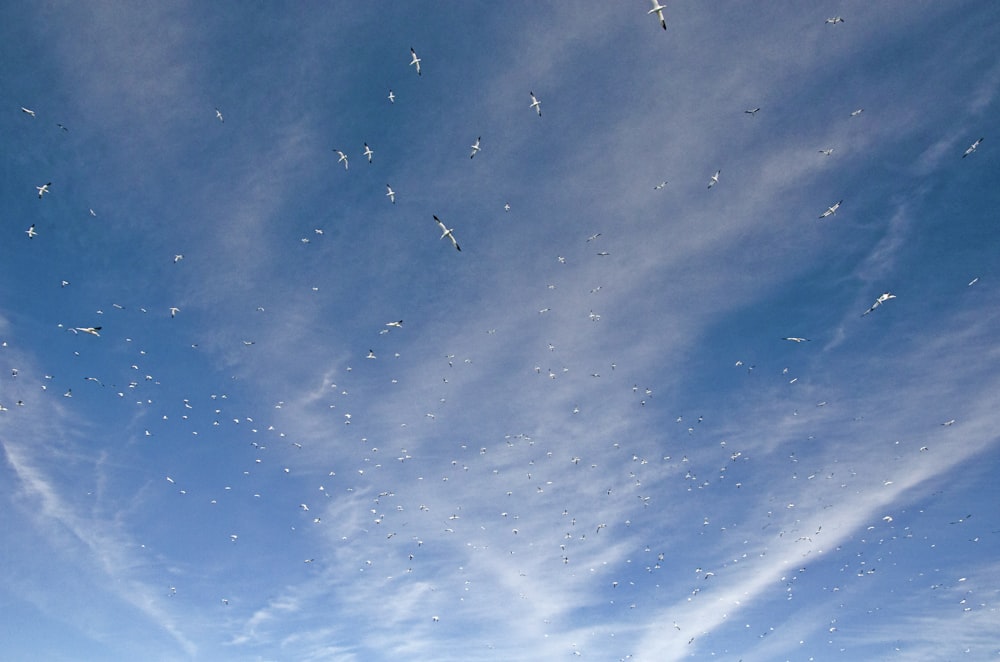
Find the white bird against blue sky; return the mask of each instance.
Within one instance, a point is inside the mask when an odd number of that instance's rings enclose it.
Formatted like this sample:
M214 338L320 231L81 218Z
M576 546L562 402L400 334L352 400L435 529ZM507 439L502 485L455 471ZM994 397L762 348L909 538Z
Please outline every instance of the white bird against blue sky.
M980 137L967 148L963 154L963 158L964 158L975 152L978 147L982 142L984 138Z
M666 6L659 3L658 0L651 0L652 8L648 12L648 14L656 14L656 15L660 22L662 29L666 30L667 27L664 15L664 10Z
M441 239L449 238L456 250L461 251L461 249L453 233L453 230L448 228L435 214L433 218L442 231Z
M818 217L821 218L825 218L832 215L836 213L844 200L840 200L829 207Z
M480 150L480 145L481 137L477 137L476 141L472 144L471 148L470 159L474 157Z
M338 149L334 148L334 150L338 155L338 163L343 163L345 170L348 170L349 161L347 155L342 151Z
M411 46L410 50L411 54L411 60L410 65L415 67L416 72L418 76L422 75L421 68L421 59L417 55L414 49Z
M541 116L541 104L533 92L528 92L531 98L531 102L530 107L534 109L539 116Z
M363 156L367 157L368 163L370 164L372 163L372 159L374 152L369 146L366 141L364 144Z
M51 185L51 181L45 184L40 186L36 186L38 193L38 198L41 199L45 194L49 192L49 188Z

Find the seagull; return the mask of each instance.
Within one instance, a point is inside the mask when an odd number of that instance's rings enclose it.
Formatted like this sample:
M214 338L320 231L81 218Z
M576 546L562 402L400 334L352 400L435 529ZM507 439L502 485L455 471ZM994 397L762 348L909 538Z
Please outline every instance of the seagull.
M533 93L534 92L529 92L532 100L530 107L535 109L538 115L541 116L540 102Z
M505 212L509 212L511 207L509 203L505 203L504 206L504 208Z
M389 91L388 97L387 97L390 102L390 103L394 103L395 97L394 93L393 92L391 88Z
M461 251L460 247L455 238L453 234L453 229L448 229L444 223L435 215L432 216L442 230L441 239L448 237L458 251Z
M748 114L755 117L756 113L760 111L760 107L756 107L743 111L747 114Z
M175 264L184 259L184 255L182 254L175 254L173 258L173 263Z
M391 327L400 328L403 326L403 320L397 320L399 321L394 321L387 323L386 324L387 327Z
M656 14L660 21L661 26L665 30L667 29L663 11L666 7L663 5L659 4L658 0L651 0L652 9L648 11L648 14Z
M781 340L789 341L797 343L808 342L810 341L810 339L801 337L785 337Z
M220 122L224 122L224 119L222 114L218 107L215 108L215 113L217 118Z
M176 307L170 307L170 315L172 319L173 318L177 315L175 314L180 311L180 309Z
M983 140L983 138L981 137L969 146L964 152L963 157L964 158L975 152L978 147Z
M40 186L35 186L38 191L38 196L40 200L46 192L48 194L51 182L50 182Z
M470 159L474 157L480 150L480 145L481 137L477 137L477 139L471 147L472 151L470 155Z
M75 331L86 333L99 337L99 332L103 327L98 326L96 327L76 327Z
M718 183L720 174L721 174L721 170L718 170L710 179L708 186L708 188L712 188L716 184Z
M598 232L588 237L586 241L589 242L593 241L600 237L602 233Z
M420 64L421 60L417 55L411 46L410 52L411 50L411 56L412 58L409 64L416 67L416 71L419 77L421 74L421 68Z
M27 230L25 231L29 238L30 239L31 239L38 235L35 229L35 224L31 224Z
M369 163L372 163L372 157L374 153L365 141L364 146L364 150L363 155L367 157Z
M826 24L834 25L838 23L843 23L844 19L839 16L834 16L836 17L827 18L825 21Z
M667 184L669 182L665 181L662 181L662 182L654 186L654 190L660 190L664 188Z
M882 304L888 300L896 298L896 295L889 292L885 292L877 298L870 308L863 313L862 316L866 315L870 313Z
M35 117L36 115L35 111L32 110L22 106L21 111L28 115L32 117Z
M979 281L979 277L978 276L974 278L966 285L970 287L974 285Z
M334 150L339 156L338 163L343 162L345 166L345 170L349 169L348 168L348 158L345 153L338 149L334 148Z
M817 151L825 156L828 156L832 154L834 150L833 148L830 148L826 149L821 149Z
M854 111L853 110L850 117L854 117L860 115L864 110L863 108L859 108Z
M390 198L391 203L395 204L395 193L387 183L386 187L387 191L386 196Z
M840 206L843 201L842 199L831 206L818 217L822 219L836 213Z

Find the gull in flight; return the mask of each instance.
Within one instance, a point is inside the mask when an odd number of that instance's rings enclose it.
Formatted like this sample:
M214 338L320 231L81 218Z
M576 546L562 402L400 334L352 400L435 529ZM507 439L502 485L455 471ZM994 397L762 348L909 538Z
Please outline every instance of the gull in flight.
M402 328L403 324L403 320L397 320L399 321L393 321L385 324L388 327Z
M77 327L73 330L80 332L87 333L99 337L99 331L103 328L100 326L95 327Z
M757 114L756 113L760 111L760 107L756 107L748 109L747 109L743 112L750 115L753 117Z
M386 196L390 198L391 203L395 204L395 193L389 185L387 183L386 187L387 191Z
M40 186L35 186L38 191L38 196L40 200L46 192L48 194L51 182L50 182Z
M826 149L821 149L817 151L825 156L828 156L832 154L834 150L833 148L830 148Z
M541 116L540 102L533 93L534 92L529 92L532 100L530 107L535 109L538 115Z
M336 149L332 150L338 153L339 157L338 163L343 162L345 166L345 170L349 169L348 168L348 158L346 154L340 150L335 148Z
M218 107L215 108L215 113L217 118L220 122L224 122L224 119L222 114Z
M836 17L827 18L824 23L833 25L844 22L843 18L839 16L834 16Z
M718 170L710 179L708 186L709 189L718 183L720 174L721 174L721 170Z
M176 315L180 310L178 307L170 307L169 309L171 318L174 318Z
M368 355L365 357L368 359L376 359L376 355L375 355L373 350L370 349Z
M864 316L870 313L885 302L896 297L897 296L889 292L885 292L877 298L873 305L861 315Z
M470 155L470 159L474 157L480 150L480 145L481 137L477 137L477 139L471 147L472 151Z
M394 93L393 92L391 88L389 91L388 97L387 97L390 102L390 103L394 103L395 97Z
M859 115L864 112L864 108L859 108L854 111L852 111L851 116L852 117L858 116Z
M33 238L38 235L35 229L35 224L31 224L27 230L25 231L29 238L29 239Z
M981 137L969 146L964 152L963 157L964 158L975 152L978 147L983 140L983 138Z
M664 188L667 184L669 182L665 181L663 181L655 186L654 185L654 190L660 190Z
M364 144L364 150L363 155L367 157L369 163L372 163L372 158L374 153L366 142Z
M32 110L25 107L21 107L21 111L28 115L32 117L35 117L36 115L35 111Z
M184 255L182 254L175 254L173 258L173 263L175 264L184 259Z
M453 234L453 229L447 228L445 224L435 215L432 216L437 223L442 231L441 239L448 237L456 249L456 250L461 251L460 247L455 238Z
M843 201L842 199L831 206L818 217L822 219L836 213Z
M663 5L659 4L658 0L651 0L652 9L648 11L648 14L656 14L660 21L661 26L665 30L667 29L666 22L664 16L663 11L666 7Z
M421 65L420 67L421 59L417 55L411 46L411 61L409 64L416 67L416 71L419 77L421 74Z
M810 341L810 339L801 337L785 337L781 340L789 341L797 343L808 342Z

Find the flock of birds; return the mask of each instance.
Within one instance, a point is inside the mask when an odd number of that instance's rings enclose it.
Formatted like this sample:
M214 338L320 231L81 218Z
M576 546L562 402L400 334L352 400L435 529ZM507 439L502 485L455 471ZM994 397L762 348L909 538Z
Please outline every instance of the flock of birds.
M265 427L257 422L267 416L229 413L225 402L229 397L215 392L206 400L184 399L182 404L164 408L160 414L163 421L179 418L186 421L195 419L195 409L204 405L210 410L204 421L217 428L229 423L253 430L251 446L255 464L261 464L261 456L267 447L260 432L271 433L287 448L302 449L302 443L289 441L272 425ZM143 350L130 349L136 359L124 371L109 368L109 375L86 376L85 380L103 386L107 384L119 399L133 399L140 408L146 411L155 410L155 390L161 384L153 371L140 363L147 358ZM393 521L399 522L404 506L392 491L379 493L372 501L372 518L377 527L386 532L386 540L393 540L399 530L389 528ZM631 455L620 463L628 468L625 472L627 478L624 484L605 487L608 496L625 484L636 490L642 485L642 466L650 463L646 457ZM575 529L578 519L567 509L564 513L570 531L559 545L558 559L567 566L571 561L569 554L573 542L579 543L587 537L581 533L584 517L580 514L581 529ZM435 214L431 214L443 240L447 239L457 252L463 251L453 229ZM101 338L104 326L59 324L60 328L70 333ZM418 535L410 539L406 552L405 573L413 572L413 561L418 557L423 542ZM440 476L445 482L459 469L467 471L474 460L465 458L452 460ZM295 509L301 513L309 513L306 520L320 526L322 518L317 507L302 499ZM655 16L663 29L667 30L666 7L657 0L652 0L648 13ZM444 532L454 532L464 514L459 506L442 523ZM529 435L513 434L504 439L503 445L509 448L518 445L529 446L534 443ZM640 406L645 406L653 394L652 388L633 384L630 391L637 396ZM560 378L569 368L543 368L544 362L533 366L535 373L545 375L550 379ZM862 316L867 316L884 304L896 298L892 292L886 291L878 296ZM189 494L189 488L178 483L182 479L173 473L164 477L164 482L183 495ZM328 384L331 391L346 397L348 390L345 385L354 369L348 367L344 382ZM340 148L333 148L337 166L342 165L345 171L349 171L349 154ZM529 91L530 102L526 107L538 117L542 116L541 101L533 91ZM400 319L386 322L379 331L380 335L402 330L404 322ZM690 484L705 487L709 483L704 479L699 480L692 468L684 467L684 477ZM511 536L519 536L523 527L516 523L517 517L503 511L501 518L510 522ZM845 201L841 199L828 206L817 218L824 219L835 216ZM357 470L362 475L374 465L369 461L377 449L365 448L365 457ZM422 78L422 60L411 46L409 65ZM731 463L743 462L747 459L740 450L726 449L722 452ZM593 538L610 525L604 521L587 522L587 528ZM53 181L35 186L39 201L52 194ZM537 491L540 495L546 488L544 483L531 478L537 467L522 467L529 483L538 482ZM477 136L470 146L469 158L474 159L482 152L482 136ZM373 163L375 150L365 141L360 155L369 165ZM663 553L659 555L645 567L648 572L655 572L663 567ZM405 449L400 449L394 459L401 463L411 462L415 458ZM639 491L636 504L641 511L649 505L650 496ZM721 169L717 169L707 182L707 189L720 185ZM971 156L981 145L983 138L979 138L966 149L961 158ZM40 236L35 222L24 231L30 241ZM785 336L781 340L797 344L810 342L809 338L798 336ZM341 418L344 425L358 425L352 412L344 412ZM387 182L385 195L391 204L396 204L396 191ZM151 425L143 431L144 436L153 436L166 425ZM41 390L46 391L55 377L47 373L40 382ZM325 499L333 498L332 491L325 485L318 485L318 492ZM688 434L694 434L704 417L699 416L690 426L685 425ZM380 355L371 347L363 357L368 361L377 361ZM24 382L25 376L15 366L11 370L12 378ZM600 243L601 232L586 237L586 244ZM455 367L455 356L450 354L444 357L449 371ZM743 111L751 117L756 117L762 108L754 106ZM568 461L574 465L589 464L576 454ZM588 317L591 322L600 322L601 315L590 309ZM843 23L844 19L838 16L826 19L826 23L832 25ZM32 119L37 117L36 111L22 106L21 111ZM698 575L704 579L714 576L715 572L698 569ZM428 410L423 417L428 421L434 421L439 413ZM24 407L31 398L24 396L17 398L16 405ZM317 553L302 560L307 564L313 564L320 557ZM493 451L485 446L478 449L478 456L484 457ZM168 310L170 318L177 317L180 307L172 306ZM422 503L414 509L419 513L429 512L431 508ZM219 123L225 122L222 111L215 107L215 116ZM229 606L233 601L232 596L220 597L222 605ZM173 263L178 265L184 258L184 254L173 254ZM667 187L667 181L663 181L652 187L656 192ZM237 543L240 537L237 533L227 534L230 542ZM248 348L256 343L252 338L246 338L241 343ZM393 105L397 97L390 88L387 99ZM63 396L72 398L72 387L68 384ZM398 503L395 514L383 504ZM446 385L450 375L446 370L440 379ZM829 156L833 148L818 150L822 155ZM133 338L126 337L121 341L128 345L133 345ZM611 254L606 250L599 250L596 255L602 257ZM335 481L336 471L330 470L329 481ZM338 408L339 401L329 403L330 410ZM549 343L548 352L554 355L556 347ZM579 405L573 405L572 414L580 413ZM220 496L211 499L211 505L218 505ZM112 304L113 308L124 311L124 305ZM170 586L169 595L177 594L176 587ZM436 623L442 618L435 613L431 618ZM600 372L590 372L592 378L600 378ZM542 308L538 314L548 313L550 308ZM610 362L609 367L613 372L618 365ZM285 405L282 401L274 406L279 410ZM864 110L859 108L851 114L856 116ZM472 358L465 358L463 363L472 364ZM292 471L286 466L281 470L286 474ZM414 423L409 421L400 423L403 427ZM190 430L195 436L204 430ZM0 403L0 412L9 410ZM558 261L564 264L566 258L559 256ZM227 492L233 489L228 484L223 491ZM509 497L514 493L511 489L504 494ZM598 285L590 293L595 293L601 289ZM145 308L137 308L140 313L147 312ZM613 585L617 589L620 581L616 580ZM683 457L682 463L688 463L688 457ZM942 425L951 425L955 421L948 421ZM615 443L615 451L623 450ZM255 492L253 496L259 498L262 494ZM681 423L684 417L678 417L677 422ZM242 472L246 475L250 473L249 469ZM444 397L438 404L444 405ZM510 211L509 203L504 209ZM408 510L411 504L404 504ZM70 283L63 281L64 287Z

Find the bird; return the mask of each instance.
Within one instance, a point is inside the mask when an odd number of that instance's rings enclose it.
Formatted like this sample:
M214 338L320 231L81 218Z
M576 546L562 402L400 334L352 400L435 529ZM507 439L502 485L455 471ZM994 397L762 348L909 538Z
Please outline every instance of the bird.
M176 315L180 310L178 307L170 307L169 309L171 318L174 318Z
M663 11L666 7L663 5L659 4L658 0L651 0L652 9L647 12L649 14L656 14L660 21L661 26L665 30L667 29L666 22L664 16Z
M175 264L184 259L184 255L182 254L175 254L173 258L173 263Z
M36 113L32 110L22 106L21 109L22 112L32 117L36 117Z
M387 97L390 102L390 103L394 103L395 97L394 93L393 92L391 88L389 91L388 97Z
M822 219L836 213L840 206L843 201L842 199L831 206L818 217Z
M345 166L345 170L349 169L348 168L348 158L345 153L338 149L334 148L333 152L334 150L339 156L338 163L343 162Z
M395 193L388 183L386 186L387 191L386 196L390 198L391 203L395 204Z
M386 324L387 327L391 327L400 328L403 326L403 320L400 320L396 321L392 321Z
M896 297L897 296L889 292L885 292L877 298L870 308L865 311L861 316L864 316L870 313L885 302Z
M836 17L827 18L825 21L826 24L834 25L838 23L843 23L844 19L839 16L834 16Z
M833 148L830 148L826 149L821 149L817 151L825 156L828 156L832 154L834 150Z
M215 108L215 113L217 118L220 122L224 122L224 119L222 114L218 107Z
M595 240L603 234L599 232L588 237L586 241L590 242Z
M38 196L40 200L46 192L48 194L51 182L49 182L41 186L35 186L38 191Z
M533 93L534 92L529 92L530 97L531 95L532 102L530 105L530 107L535 109L538 115L541 116L540 102Z
M442 231L441 239L448 237L456 249L456 250L461 251L461 249L458 243L453 234L453 229L447 228L445 224L435 215L432 216L437 223Z
M102 328L103 327L99 326L94 327L77 327L73 330L85 333L99 337L100 335L99 333Z
M851 117L854 117L859 115L864 112L864 108L859 108L851 112Z
M667 184L669 182L665 181L662 181L662 182L654 186L654 190L660 190L664 188Z
M965 151L962 158L964 158L975 152L978 147L983 140L982 136L980 138L970 145Z
M481 137L477 137L476 141L471 147L472 151L470 155L470 159L474 157L480 150L480 145Z
M747 109L743 112L745 113L755 117L756 113L760 111L760 107L755 107L753 108Z
M797 343L808 342L810 341L810 339L801 337L785 337L781 340L789 341Z
M720 174L721 174L721 170L718 170L710 179L708 186L709 189L713 187L714 185L718 183Z
M421 59L417 55L414 49L411 46L411 56L412 58L410 64L411 66L415 66L418 76L422 75L421 68Z
M372 158L374 153L366 142L364 144L364 150L363 155L367 157L369 163L372 163Z
M27 230L25 231L29 238L29 239L33 239L37 234L37 233L35 229L35 224L31 224Z

